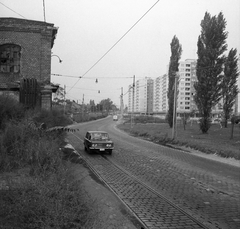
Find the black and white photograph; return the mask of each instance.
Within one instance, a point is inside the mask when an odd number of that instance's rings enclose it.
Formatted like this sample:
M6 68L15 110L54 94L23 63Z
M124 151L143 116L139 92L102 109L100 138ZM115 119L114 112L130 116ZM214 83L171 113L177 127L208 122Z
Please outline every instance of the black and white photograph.
M46 0L0 0L0 229L182 229L240 229L240 0Z

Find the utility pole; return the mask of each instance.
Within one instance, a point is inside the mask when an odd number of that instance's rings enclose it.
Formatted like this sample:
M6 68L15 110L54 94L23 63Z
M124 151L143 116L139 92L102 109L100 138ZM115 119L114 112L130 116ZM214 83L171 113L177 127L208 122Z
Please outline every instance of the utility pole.
M175 139L176 135L176 124L177 108L177 84L179 76L177 71L175 75L174 90L174 98L173 113L173 120L172 135L172 139Z
M123 116L123 87L121 87L121 93L120 100L120 104L121 116Z
M82 121L84 117L84 95L83 93L82 106Z
M66 93L66 85L64 85L64 114L65 116L66 103L65 95Z
M134 96L135 92L135 74L133 77L133 83L132 90L133 88L132 101L132 105L131 120L131 129L133 124L133 119L134 105L134 98L135 94Z

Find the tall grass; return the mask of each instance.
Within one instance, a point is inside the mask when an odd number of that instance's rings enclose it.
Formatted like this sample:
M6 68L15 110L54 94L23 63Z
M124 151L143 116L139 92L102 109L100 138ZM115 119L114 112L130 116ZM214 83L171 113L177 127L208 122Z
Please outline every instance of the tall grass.
M5 128L5 126L9 119L10 120L16 120L16 121L20 120L24 117L25 113L22 105L17 102L14 98L8 95L1 95L0 98L0 131Z
M209 134L202 134L199 128L199 124L195 123L191 125L190 123L185 126L185 129L182 124L178 123L176 127L176 137L172 140L172 130L167 123L158 124L154 123L142 124L144 125L134 123L134 126L127 122L122 124L118 125L118 128L131 134L132 135L141 137L154 142L158 144L167 145L185 146L193 149L198 150L207 154L216 154L222 157L229 158L234 158L240 161L240 150L239 152L240 144L240 128L236 127L234 130L234 135L233 139L230 139L231 128L222 128L218 125L212 125L209 131Z
M75 182L74 179L68 169L70 167L69 162L62 160L62 155L59 149L64 142L65 132L47 132L43 130L38 130L29 126L30 121L38 124L44 122L48 127L69 125L72 122L58 110L49 111L43 110L26 110L16 103L14 109L8 104L14 102L11 98L0 97L0 113L1 117L0 136L0 215L0 228L90 228L93 221L93 211L88 207L93 205L86 196L87 194L81 191L79 182Z
M25 119L17 122L14 120L10 120L5 124L5 128L0 136L0 147L1 151L0 158L0 171L10 171L13 169L18 169L27 166L31 166L35 170L46 170L53 169L59 165L61 159L59 156L59 146L63 141L64 137L64 133L50 133L29 127L29 122Z
M73 179L64 166L56 172L46 177L33 176L29 176L29 170L19 170L22 176L18 181L16 178L16 174L13 175L9 174L7 179L8 185L8 190L1 190L0 228L86 228L90 228L93 221L93 211L87 206L93 206L93 201L90 202L86 197L86 194L83 190L79 189L80 183L78 182L73 182Z

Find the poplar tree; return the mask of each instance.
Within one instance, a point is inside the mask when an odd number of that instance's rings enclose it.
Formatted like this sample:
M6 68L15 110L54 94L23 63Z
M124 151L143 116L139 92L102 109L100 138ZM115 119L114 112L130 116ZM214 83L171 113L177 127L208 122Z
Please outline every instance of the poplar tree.
M219 101L222 95L221 87L223 66L225 59L223 54L227 48L226 40L227 36L227 32L225 32L226 22L222 13L220 13L216 16L211 17L211 15L206 12L204 18L201 22L201 33L198 39L198 44L197 42L198 49L197 53L198 57L196 69L197 81L194 85L195 90L195 94L194 99L201 117L200 122L200 128L203 133L207 133L210 127L210 121L212 109Z
M237 50L232 48L229 52L228 56L225 63L224 64L224 72L222 84L223 107L224 119L224 123L225 129L227 126L227 122L230 117L232 110L233 106L235 103L237 94L238 94L237 78L239 74L238 69L238 65Z
M175 35L172 40L171 45L170 43L171 49L171 55L170 59L168 77L169 77L168 92L168 111L167 118L170 128L172 128L173 124L173 119L174 101L174 92L175 78L176 74L178 71L179 61L181 57L182 51L182 47L180 43L179 44L179 40Z

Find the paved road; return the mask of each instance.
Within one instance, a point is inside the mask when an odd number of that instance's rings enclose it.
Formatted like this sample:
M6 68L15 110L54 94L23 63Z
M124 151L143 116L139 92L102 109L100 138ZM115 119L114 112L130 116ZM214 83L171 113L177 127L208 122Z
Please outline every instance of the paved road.
M240 167L233 166L204 158L181 151L168 148L146 141L132 137L120 131L115 127L116 123L110 118L88 123L79 124L80 131L75 133L79 139L83 139L84 135L87 130L103 130L108 131L115 144L115 148L112 155L107 157L112 161L149 186L153 189L160 193L183 209L191 215L198 219L210 228L240 228ZM74 146L84 154L82 141L74 142Z

